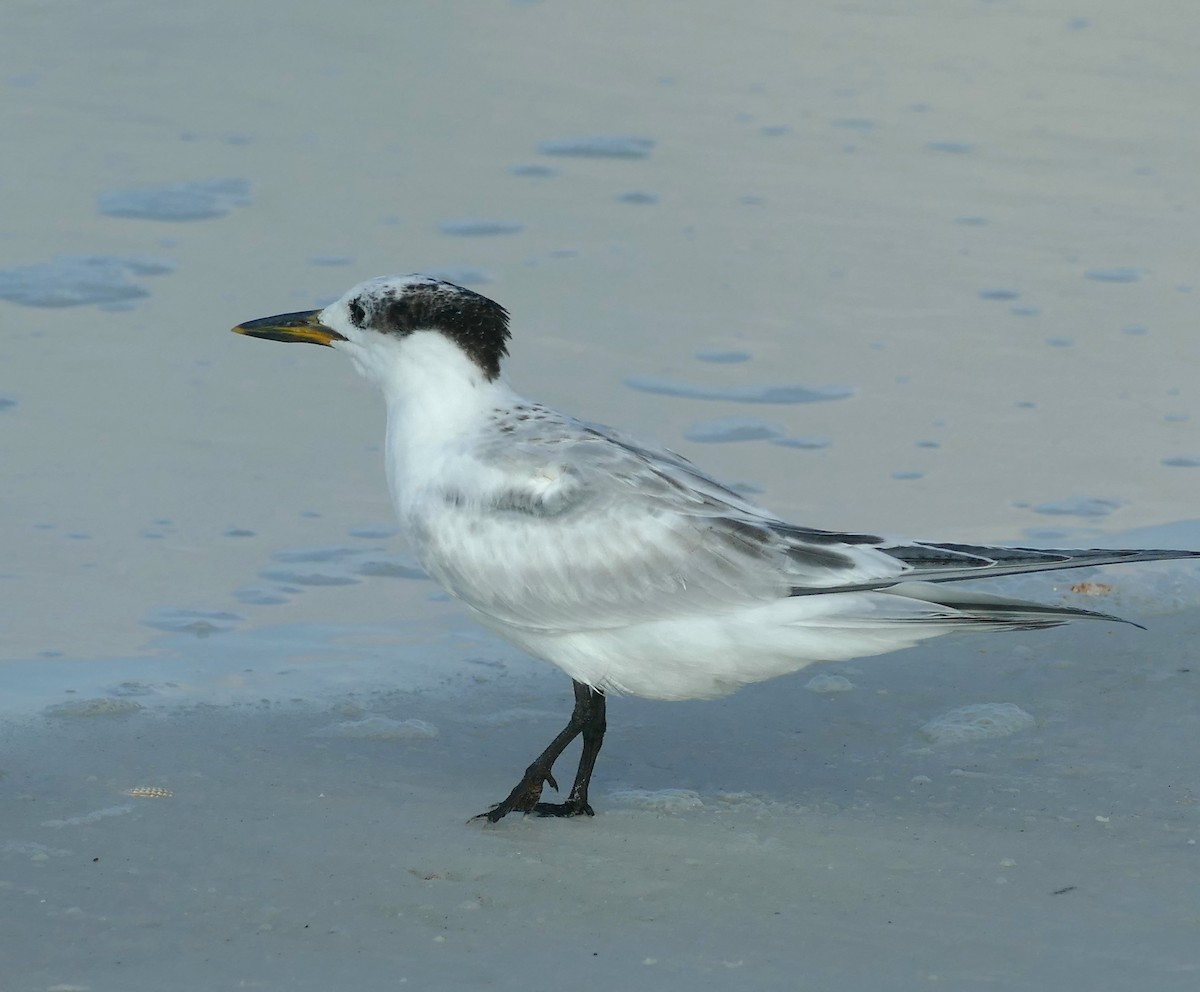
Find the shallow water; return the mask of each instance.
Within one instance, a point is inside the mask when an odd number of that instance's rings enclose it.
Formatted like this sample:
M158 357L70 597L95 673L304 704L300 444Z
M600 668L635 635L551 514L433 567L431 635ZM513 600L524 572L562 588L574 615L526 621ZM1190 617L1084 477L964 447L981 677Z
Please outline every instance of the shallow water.
M227 328L250 317L317 306L369 275L420 270L482 289L513 312L512 381L536 398L671 446L798 523L956 540L1198 547L1194 208L1193 47L1199 13L1057 3L814 7L611 3L598 7L481 1L390 10L375 4L117 6L15 0L0 36L6 169L0 180L0 431L5 559L0 566L0 883L4 989L326 989L350 985L527 988L572 978L594 987L759 988L1195 988L1194 866L1200 833L1194 661L1200 569L1184 563L1008 580L996 589L1126 615L1150 631L1105 624L965 640L803 673L708 704L614 700L592 821L466 823L501 794L565 718L567 680L474 628L395 542L380 461L380 403L336 354L236 338ZM974 739L930 738L930 724Z

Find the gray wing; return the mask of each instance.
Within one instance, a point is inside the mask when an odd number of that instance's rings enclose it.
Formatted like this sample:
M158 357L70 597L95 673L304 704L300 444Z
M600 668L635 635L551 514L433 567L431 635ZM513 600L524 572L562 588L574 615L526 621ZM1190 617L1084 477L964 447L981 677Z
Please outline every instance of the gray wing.
M469 486L451 487L433 502L442 509L425 519L421 536L423 565L450 591L486 615L504 623L543 630L600 628L740 607L786 597L887 588L908 580L936 582L1110 562L1189 556L1189 552L1053 551L896 541L869 534L828 531L789 524L775 518L671 451L643 445L610 429L573 420L544 417L534 423L519 423L474 450L478 461Z

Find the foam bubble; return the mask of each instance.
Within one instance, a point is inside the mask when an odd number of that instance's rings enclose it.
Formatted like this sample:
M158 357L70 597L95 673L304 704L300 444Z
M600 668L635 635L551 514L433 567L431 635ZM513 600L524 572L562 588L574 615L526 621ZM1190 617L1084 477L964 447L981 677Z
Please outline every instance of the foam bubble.
M839 675L819 674L806 681L805 688L813 692L824 694L852 691L855 687L853 683L845 677Z
M938 716L921 727L921 733L936 745L954 744L1010 736L1034 726L1036 721L1031 714L1012 703L980 703L964 706Z

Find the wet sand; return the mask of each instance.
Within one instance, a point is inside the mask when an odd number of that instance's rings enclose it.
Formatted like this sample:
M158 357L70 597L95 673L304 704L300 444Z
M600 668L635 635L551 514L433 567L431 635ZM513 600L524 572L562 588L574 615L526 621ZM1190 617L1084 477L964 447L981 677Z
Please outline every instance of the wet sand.
M0 41L6 161L0 196L0 438L5 466L0 665L5 684L0 866L12 988L324 988L358 982L516 987L568 969L596 986L795 987L797 976L844 989L954 982L958 988L1189 988L1197 967L1185 880L1196 855L1195 568L1168 565L1038 580L1031 591L1130 616L1152 630L1077 626L1051 635L983 638L808 672L712 704L620 702L597 777L602 813L590 822L465 826L562 722L567 680L485 635L419 576L390 534L379 401L336 354L242 339L227 330L242 319L318 305L369 275L418 270L463 279L513 312L512 382L538 399L666 443L795 521L951 540L1102 545L1127 540L1197 546L1196 172L1194 13L998 3L836 7L513 3L158 6L10 3ZM928 721L968 704L1016 704L1035 722L1007 736L948 746L921 736ZM381 739L309 733L379 717L402 725ZM1068 591L1080 578L1112 586L1099 600ZM805 688L814 675L844 677L848 692ZM170 799L123 794L138 787L170 789Z

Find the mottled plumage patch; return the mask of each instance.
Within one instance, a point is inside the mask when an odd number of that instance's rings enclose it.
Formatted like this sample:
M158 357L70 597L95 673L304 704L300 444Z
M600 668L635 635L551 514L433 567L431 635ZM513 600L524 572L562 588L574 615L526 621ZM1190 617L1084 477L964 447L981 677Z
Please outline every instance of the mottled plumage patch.
M383 333L404 336L418 330L437 330L453 340L483 372L490 382L499 376L501 362L507 354L507 342L510 336L507 311L489 298L454 284L426 277L413 277L410 281L383 289L372 287L346 305L355 326Z

